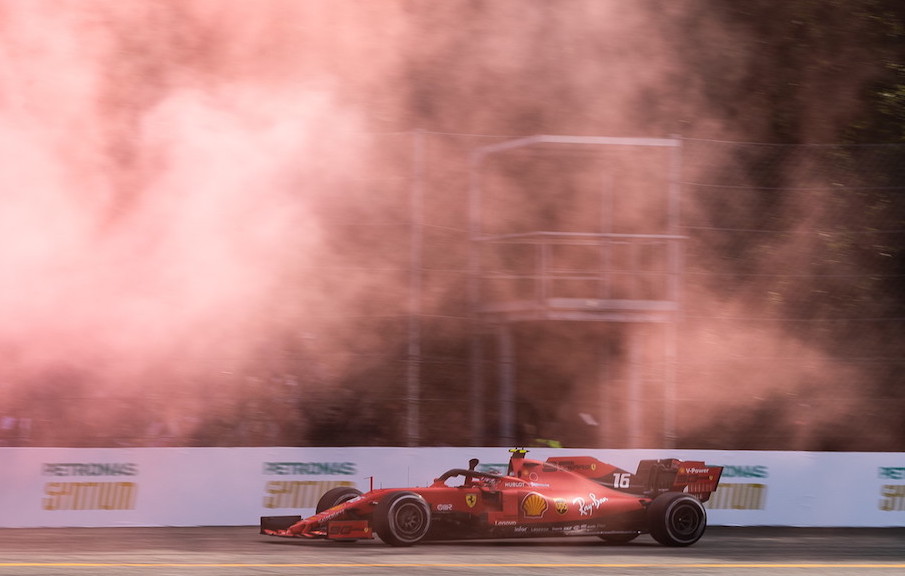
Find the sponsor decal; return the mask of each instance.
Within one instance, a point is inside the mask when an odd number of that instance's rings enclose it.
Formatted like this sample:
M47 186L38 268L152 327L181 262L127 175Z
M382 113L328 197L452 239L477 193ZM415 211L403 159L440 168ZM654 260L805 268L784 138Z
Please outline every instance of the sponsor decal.
M578 525L554 526L551 531L566 533L579 533L598 532L605 527L605 524L582 524Z
M592 525L585 524L581 525L556 526L552 527L552 532L560 532L566 534L574 534L594 532L598 532L605 528L605 524L594 524Z
M494 522L495 527L496 526L515 526L517 521L513 520L499 520Z
M899 480L905 480L905 467L880 467L878 471L878 476L880 479Z
M587 516L592 515L595 510L596 510L609 499L605 497L599 500L594 493L590 493L587 501L581 497L575 498L573 501L581 516Z
M503 484L505 488L515 488L527 486L524 482L506 482Z
M289 508L314 508L322 495L330 489L342 486L355 487L355 483L347 481L270 481L265 484L265 494L263 500L263 507L268 509Z
M535 492L532 492L525 496L521 504L521 508L526 518L541 518L549 507L546 500L542 495Z
M469 493L465 495L465 501L468 507L472 508L476 505L477 501L477 495L473 493Z
M125 481L93 481L49 482L44 485L44 496L42 500L42 509L50 511L75 510L131 510L135 508L138 489L138 483ZM138 464L131 462L48 462L41 465L42 475L56 477L83 477L88 478L134 476L138 476Z
M333 520L336 518L343 516L347 511L343 510L336 510L337 506L329 509L325 511L319 515L320 522L328 522ZM331 510L335 510L335 512L330 512Z
M328 538L341 539L367 538L371 538L370 528L366 521L335 521L328 523Z
M759 483L720 483L705 505L708 509L749 510L764 510L766 506L767 485Z
M585 470L596 471L597 465L596 463L584 464L578 464L573 461L560 461L556 464L561 468L572 471Z
M560 515L565 515L568 511L568 505L565 499L561 498L554 499L554 508L556 512Z
M358 471L355 462L263 462L263 474L268 475L354 475Z
M136 476L138 473L138 464L129 462L124 462L120 463L42 463L42 474L46 476L55 476L59 477L70 476L97 477L95 476Z
M879 509L882 511L905 511L905 485L885 485L881 487L881 499L879 503Z
M138 485L133 482L50 482L45 484L42 508L49 511L74 510L134 510L136 501Z
M437 504L436 506L436 510L442 512L449 511L453 510L453 506L454 505L446 503L448 504Z

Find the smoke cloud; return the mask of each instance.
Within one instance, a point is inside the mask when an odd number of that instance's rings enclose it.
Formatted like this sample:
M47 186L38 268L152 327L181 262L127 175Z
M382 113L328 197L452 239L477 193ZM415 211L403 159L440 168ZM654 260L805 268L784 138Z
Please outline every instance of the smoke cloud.
M71 401L80 397L165 397L172 392L200 395L196 382L235 371L283 331L302 332L297 293L306 289L301 274L322 240L317 205L347 177L359 127L358 112L339 103L318 71L293 70L285 52L292 49L282 18L298 19L291 4L275 3L261 13L244 4L180 3L87 2L4 5L2 139L4 208L0 217L4 237L0 253L4 266L0 307L4 320L0 340L6 359L3 376L6 405L25 413L36 405Z
M422 311L425 315L423 421L442 422L424 434L425 442L454 442L469 407L465 385L468 152L477 146L531 133L762 140L784 119L769 116L797 71L766 69L770 36L733 9L713 10L710 2L528 1L471 2L239 1L130 2L94 1L7 3L0 8L0 106L3 209L0 213L0 345L6 361L0 371L0 397L9 415L33 418L36 442L65 442L66 432L46 433L54 420L78 420L62 406L75 406L99 438L119 425L127 437L161 430L199 442L288 441L360 442L362 430L372 441L400 442L399 429L381 417L402 404L400 364L409 300L413 155L423 154L424 234ZM827 199L800 194L776 199L775 211L757 223L810 243L765 244L717 235L716 229L750 226L761 200L749 204L689 187L681 210L691 231L687 312L682 331L679 408L693 407L707 424L741 407L779 419L776 438L799 438L787 447L813 447L813 435L867 401L851 384L864 378L858 370L826 353L826 340L786 322L750 323L750 317L787 318L800 309L792 293L817 290L804 279L754 280L769 271L806 268L827 246L813 239L815 228L840 225L848 211L815 211ZM489 169L493 231L663 232L662 175L639 174L631 159L587 159L536 149L524 158ZM631 327L589 328L595 341L586 348L553 326L547 335L520 334L520 419L551 418L570 443L625 443L616 421L603 432L576 427L577 414L622 405ZM784 133L798 142L831 140L856 114L858 87L869 81L875 66L853 40L861 29L834 9L838 32L818 50L830 63L810 69L795 97L800 109ZM738 150L688 143L683 180L733 187L765 184L729 174L748 162ZM790 173L776 162L783 186L820 189L833 183L817 169ZM643 443L661 439L662 401L644 415ZM431 131L422 151L414 151L410 135L415 128ZM678 432L705 446L709 440L685 423ZM500 266L518 269L526 264L514 253L502 256ZM347 410L357 397L358 431L349 430ZM579 249L568 266L586 266L589 255ZM664 367L653 354L651 379L661 378ZM553 381L568 393L546 400ZM276 432L268 420L298 425ZM611 365L603 371L597 354L603 349ZM661 266L662 255L653 250L646 261ZM138 411L147 411L146 421L127 422Z

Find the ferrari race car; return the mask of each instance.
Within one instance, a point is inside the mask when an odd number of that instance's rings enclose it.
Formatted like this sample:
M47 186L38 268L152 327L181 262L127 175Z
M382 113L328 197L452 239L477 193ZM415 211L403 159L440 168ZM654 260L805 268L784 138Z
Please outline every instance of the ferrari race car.
M505 475L477 470L478 459L471 459L469 469L450 469L426 488L374 489L364 494L352 487L340 487L327 491L320 499L314 516L261 516L260 534L283 537L318 538L345 541L371 538L375 535L392 546L409 546L429 540L595 535L610 543L626 543L646 532L665 546L689 546L702 537L707 523L703 504L716 489L723 469L703 462L672 459L642 460L634 474L588 456L560 456L541 461L526 458L526 450L514 449Z

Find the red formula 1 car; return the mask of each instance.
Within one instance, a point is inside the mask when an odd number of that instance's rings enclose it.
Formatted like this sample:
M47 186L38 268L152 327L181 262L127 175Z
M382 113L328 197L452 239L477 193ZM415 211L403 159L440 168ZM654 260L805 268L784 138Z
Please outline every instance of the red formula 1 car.
M525 458L526 450L515 449L512 454L506 475L478 471L478 459L471 459L469 469L450 469L426 488L375 489L363 494L352 487L338 487L322 495L314 516L303 519L299 516L261 517L261 533L274 536L329 539L346 541L377 537L394 546L409 546L424 540L530 537L566 535L596 535L608 542L625 543L646 532L666 546L689 546L698 540L706 529L706 513L702 504L716 488L723 469L703 462L666 459L641 461L634 474L588 456L560 456L541 461Z

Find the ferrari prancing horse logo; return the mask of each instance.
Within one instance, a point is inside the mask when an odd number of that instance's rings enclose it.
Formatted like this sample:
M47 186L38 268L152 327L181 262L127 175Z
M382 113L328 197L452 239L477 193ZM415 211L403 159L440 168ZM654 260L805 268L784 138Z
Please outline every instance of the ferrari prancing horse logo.
M477 501L477 495L473 493L470 493L465 495L465 501L469 508L473 508L476 505Z

